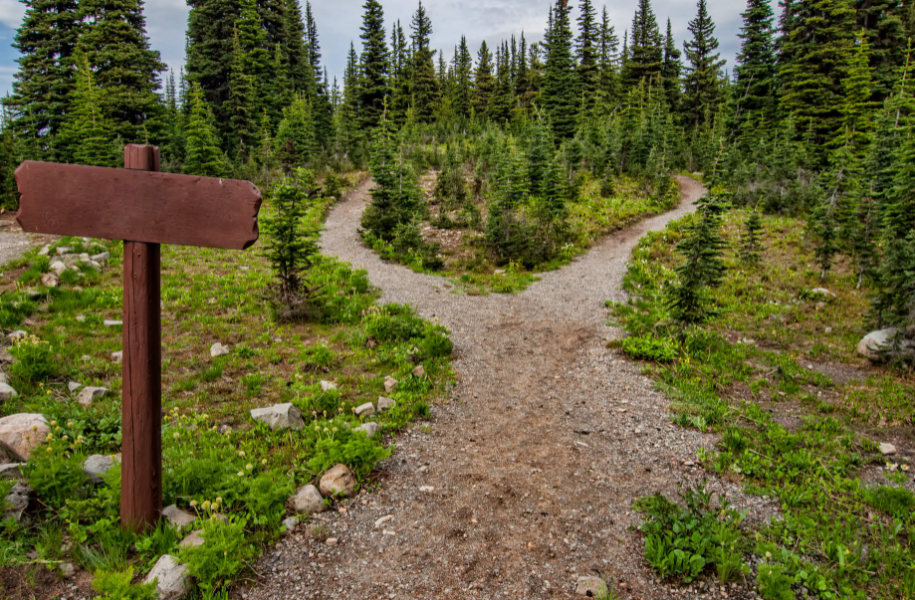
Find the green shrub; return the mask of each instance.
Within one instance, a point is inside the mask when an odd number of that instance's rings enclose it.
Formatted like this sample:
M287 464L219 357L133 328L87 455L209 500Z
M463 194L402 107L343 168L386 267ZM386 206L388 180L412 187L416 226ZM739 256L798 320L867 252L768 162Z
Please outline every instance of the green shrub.
M643 360L664 363L674 361L677 357L678 352L674 341L670 339L663 339L652 337L648 337L630 336L623 339L620 343L621 349L631 358L637 360Z
M360 480L369 474L377 462L388 457L390 452L362 433L345 430L341 430L327 437L319 438L316 444L313 457L308 461L307 465L310 472L317 474L325 471L338 463L346 464ZM318 429L323 430L325 426L320 424L315 424Z
M791 577L785 574L785 567L781 565L771 565L763 564L758 567L757 581L760 595L766 600L794 600L796 596L791 587L793 581Z
M30 383L45 382L55 374L57 369L53 361L53 353L50 344L32 335L27 335L17 339L9 351L16 360L10 367L10 373L18 380L24 383Z
M155 583L132 585L133 569L129 568L122 572L100 571L96 572L91 586L101 594L96 600L157 600L158 594Z
M230 578L246 567L246 562L256 554L256 547L245 539L246 518L230 516L224 521L211 519L204 521L202 536L206 543L197 547L186 547L179 550L178 559L187 566L189 573L197 580L200 587L206 591L212 591L223 586Z
M880 486L876 488L865 490L864 495L865 501L871 506L876 509L884 512L898 519L908 519L915 511L915 494L904 488Z
M314 346L305 347L300 354L300 358L306 367L321 368L326 368L331 366L337 355L325 344L321 343Z

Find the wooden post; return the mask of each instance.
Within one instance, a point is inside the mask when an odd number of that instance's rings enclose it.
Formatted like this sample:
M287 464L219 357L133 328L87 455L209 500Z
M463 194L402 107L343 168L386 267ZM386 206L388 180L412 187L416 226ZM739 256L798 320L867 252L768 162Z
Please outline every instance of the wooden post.
M161 434L161 311L160 244L124 240L123 339L122 456L121 518L123 527L137 531L154 528L162 511ZM160 154L157 147L128 144L125 148L125 169L160 171Z

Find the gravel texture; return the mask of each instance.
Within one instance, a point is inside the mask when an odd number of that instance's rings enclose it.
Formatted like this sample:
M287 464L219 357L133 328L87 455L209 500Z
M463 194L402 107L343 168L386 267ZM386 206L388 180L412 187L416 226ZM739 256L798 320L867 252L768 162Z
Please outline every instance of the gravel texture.
M43 241L45 237L32 234L23 233L18 224L13 220L3 218L0 222L0 266L19 258L28 250Z
M357 231L368 197L366 184L331 211L322 241L324 251L366 270L386 302L410 303L426 318L437 319L453 331L457 383L448 399L434 406L430 429L419 426L397 438L394 456L382 464L377 487L361 494L342 510L315 516L266 554L256 566L260 583L235 594L242 598L511 599L573 598L578 575L597 575L606 579L622 598L751 598L755 595L739 584L723 588L713 580L685 585L660 581L644 562L633 500L659 491L675 498L679 484L701 480L705 474L694 462L697 448L713 444L713 437L674 426L669 417L669 403L637 366L606 346L619 332L607 326L606 300L624 300L621 284L632 248L643 233L664 228L668 221L688 213L705 190L695 180L679 178L684 200L679 208L611 236L569 266L546 274L523 294L474 297L457 294L444 279L415 273L400 265L383 262L360 242ZM710 481L711 490L725 490L750 520L766 518L773 511L765 499L746 497L731 483ZM307 533L318 522L326 528L319 537ZM325 536L336 539L332 545L320 540ZM392 516L376 528L376 520Z

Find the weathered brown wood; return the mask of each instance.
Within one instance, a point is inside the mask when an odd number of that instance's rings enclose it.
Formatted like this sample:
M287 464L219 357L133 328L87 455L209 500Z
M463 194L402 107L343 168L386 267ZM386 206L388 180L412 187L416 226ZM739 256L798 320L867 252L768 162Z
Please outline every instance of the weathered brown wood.
M17 168L15 174L21 198L17 218L24 231L167 244L238 249L249 248L258 238L257 216L261 202L260 191L251 182L142 171L27 161ZM128 146L125 150L125 160L142 159L142 146Z
M122 444L121 522L125 528L141 531L154 527L160 517L162 508L161 463L161 319L160 245L153 243L125 241L124 248ZM158 147L128 145L125 149L125 169L156 171L161 168Z

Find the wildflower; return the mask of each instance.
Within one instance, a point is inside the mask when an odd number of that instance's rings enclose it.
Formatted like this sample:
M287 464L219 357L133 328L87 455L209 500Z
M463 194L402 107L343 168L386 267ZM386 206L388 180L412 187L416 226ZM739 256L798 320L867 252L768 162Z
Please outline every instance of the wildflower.
M50 424L52 427L56 427L57 426L57 422L56 420L52 420Z
M236 474L240 477L243 477L244 476L244 472L240 471Z
M245 452L243 451L239 451L238 455L241 457L243 457L245 456Z
M250 463L249 462L246 466L246 469L249 471L253 469L253 465Z
M215 501L217 504L221 504L223 501L223 499L221 497L217 497Z
M211 503L207 500L205 500L201 505L202 510L207 511L211 508Z
M192 508L196 508L198 506L198 502L196 500L192 500L190 503L190 505Z
M266 466L268 463L267 459L262 459L262 465Z
M179 432L175 432L173 435L174 439L176 439L176 440L180 438L180 436Z

